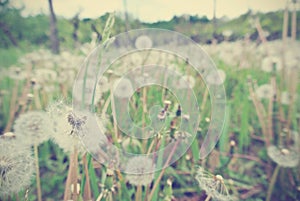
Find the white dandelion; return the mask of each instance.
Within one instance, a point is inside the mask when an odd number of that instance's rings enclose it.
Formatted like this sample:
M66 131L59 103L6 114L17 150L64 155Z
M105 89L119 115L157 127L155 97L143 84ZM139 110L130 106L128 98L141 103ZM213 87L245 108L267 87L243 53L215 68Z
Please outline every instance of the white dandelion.
M285 105L289 105L291 100L290 101L291 98L289 92L285 91L281 93L281 99L280 100L281 104Z
M256 94L259 99L269 99L273 97L275 92L272 86L273 85L268 84L264 84L264 85L259 86L255 91Z
M152 46L152 42L151 38L146 35L142 35L138 37L135 42L135 47L138 49L151 48Z
M267 57L262 60L262 62L261 67L263 71L267 72L280 71L282 68L282 62L280 58L279 57L271 56L269 57Z
M47 107L47 111L52 123L52 124L48 126L51 127L53 134L51 138L59 147L63 149L63 151L67 153L72 152L73 152L75 146L80 151L82 148L79 137L74 133L74 129L72 125L69 123L68 118L72 111L72 108L65 103L65 102L61 100L51 104Z
M13 127L16 135L19 139L23 141L24 144L31 145L37 145L49 139L49 138L52 134L52 130L50 125L52 124L52 123L46 112L42 111L29 111L29 112L22 114L17 118Z
M153 174L154 169L154 165L151 159L145 156L138 156L130 159L127 164L125 170L125 172L128 172L126 176L126 177L130 184L138 186L140 185L144 185L145 186L151 183L154 177L154 172Z
M27 72L25 70L18 67L13 66L11 67L10 67L7 73L7 76L12 79L15 80L23 80L27 78L28 76Z
M206 194L216 200L223 201L235 200L235 198L229 194L228 190L225 185L223 177L220 175L214 175L209 172L205 171L204 168L200 167L199 167L197 171L196 178L199 184L199 187L206 192Z
M273 145L272 145L267 148L267 153L270 158L281 167L295 167L298 165L299 161L299 153L295 150L293 149L279 148Z
M10 140L5 139L0 137L0 193L0 197L5 196L12 195L13 193L17 193L30 185L34 172L34 159L29 148L30 147L22 146L22 141L16 141L16 139Z

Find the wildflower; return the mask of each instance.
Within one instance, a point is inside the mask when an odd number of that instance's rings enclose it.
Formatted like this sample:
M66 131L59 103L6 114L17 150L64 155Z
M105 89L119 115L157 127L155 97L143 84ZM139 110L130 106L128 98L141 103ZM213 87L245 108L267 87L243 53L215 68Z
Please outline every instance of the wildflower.
M115 82L114 87L114 91L113 91L115 96L119 98L127 98L132 97L130 96L134 93L132 85L130 80L125 78L122 78L116 81Z
M273 56L271 57L267 57L262 60L262 64L261 66L262 70L266 72L279 71L282 69L282 63L280 58L279 57L275 57Z
M193 76L189 76L185 75L186 76L182 76L179 81L178 88L180 89L184 89L193 88L195 85L195 80Z
M281 149L273 145L272 145L267 148L267 153L268 155L274 162L283 167L295 167L298 165L299 161L299 154L296 150L292 149L281 148Z
M22 141L16 141L16 139L10 140L5 139L0 137L0 151L1 149L0 156L0 197L5 196L12 195L13 193L17 193L21 190L29 186L34 172L34 160L31 154L30 148L22 145Z
M273 88L270 84L266 84L259 86L255 91L256 94L259 99L269 99L273 97L275 92Z
M219 201L228 200L235 200L235 198L233 196L229 195L229 193L225 185L223 177L220 175L214 175L204 170L204 168L200 167L199 166L196 176L196 180L198 181L200 188L206 192L206 194L216 200L221 200Z
M21 140L26 144L28 145L32 145L36 144L37 145L49 139L49 137L52 133L51 127L48 125L51 125L51 121L46 112L42 111L30 111L28 112L20 115L16 120L13 128L17 137Z
M143 185L145 186L151 183L153 179L154 175L153 173L154 169L154 165L151 159L145 156L138 156L131 158L128 162L126 166L125 171L127 173L126 177L130 184L138 186L139 185Z
M151 38L146 35L142 35L138 37L135 42L135 47L138 49L151 48L152 46L152 42Z
M226 76L225 72L224 71L219 69L220 70L210 72L207 76L206 79L207 83L213 85L220 85L224 83Z

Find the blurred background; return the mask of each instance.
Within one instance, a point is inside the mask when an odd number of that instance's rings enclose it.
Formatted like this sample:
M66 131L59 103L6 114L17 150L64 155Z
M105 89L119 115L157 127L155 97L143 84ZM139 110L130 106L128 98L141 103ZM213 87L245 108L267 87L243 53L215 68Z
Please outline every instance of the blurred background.
M299 84L300 52L300 26L299 0L168 0L115 0L110 2L98 0L0 0L0 164L0 200L147 200L196 200L224 200L271 201L300 200L300 170L299 166L300 92ZM73 82L84 60L97 45L106 41L110 37L133 29L158 28L180 32L199 44L213 60L218 70L218 75L210 75L210 84L219 86L224 85L227 97L226 110L226 120L220 139L215 148L206 159L200 160L199 153L201 144L209 127L210 117L210 98L202 78L192 70L187 61L170 58L163 54L159 54L157 64L176 66L182 74L191 76L188 81L197 92L202 112L196 139L186 154L165 170L156 172L145 185L135 182L146 178L131 178L117 171L113 172L108 168L97 163L85 152L74 153L75 141L69 139L69 134L74 132L70 126L70 118L60 119L54 123L67 121L61 130L64 137L46 137L30 146L35 168L27 172L34 173L19 187L12 188L15 181L23 176L7 176L14 166L7 159L17 160L15 155L9 154L18 147L6 143L21 143L21 141L7 141L7 138L18 139L26 128L19 125L31 126L29 116L26 120L18 120L32 110L45 111L51 115L61 112L65 114L67 110L61 100L70 100L72 96ZM109 87L119 75L113 71L105 73L105 79L96 84L100 87L99 96L95 103L106 111L98 110L99 114L110 113L101 117L106 126L105 133L111 142L130 152L154 149L155 145L141 141L131 141L119 131L119 136L115 137L116 129L109 100L110 96ZM133 95L130 113L135 117L135 122L146 121L143 117L145 110L141 106L146 102L150 105L159 99L163 108L165 103L160 94L155 92L158 88L144 88ZM169 107L171 115L166 134L174 131L173 121L179 116L178 108L174 104ZM126 67L128 63L138 65L141 61L136 58L129 61L124 59L126 65L117 63L115 68ZM34 132L31 142L35 142L35 138L41 138ZM159 144L162 137L154 142ZM85 124L82 118L79 124ZM71 146L65 142L72 141Z

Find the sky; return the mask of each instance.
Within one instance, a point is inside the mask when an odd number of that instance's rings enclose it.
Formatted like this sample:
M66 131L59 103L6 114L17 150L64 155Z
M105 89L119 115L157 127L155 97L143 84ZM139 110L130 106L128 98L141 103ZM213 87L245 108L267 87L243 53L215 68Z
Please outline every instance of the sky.
M124 12L124 1L126 2L127 11L134 17L146 22L155 22L161 20L169 20L175 15L189 14L192 15L198 14L200 16L206 15L210 20L213 16L213 0L53 0L54 9L56 14L63 17L70 18L80 11L80 18L96 18L108 12ZM266 12L279 10L284 8L286 4L286 0L216 0L216 16L219 17L226 16L230 18L235 18L251 9L254 11ZM12 4L18 6L23 5L25 6L24 15L34 15L40 13L48 14L48 0L11 0Z

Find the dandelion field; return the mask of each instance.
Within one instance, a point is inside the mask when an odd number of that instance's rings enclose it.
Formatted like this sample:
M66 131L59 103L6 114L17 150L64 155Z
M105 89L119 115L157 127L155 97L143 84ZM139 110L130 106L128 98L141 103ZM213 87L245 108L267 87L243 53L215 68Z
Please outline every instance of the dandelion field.
M207 55L212 58L217 70L211 73L206 71L206 65L213 65L204 62L200 65L203 70L201 75L186 58L164 51L147 49L156 43L147 38L135 39L134 45L145 49L137 52L131 52L113 61L98 81L93 80L100 72L88 71L86 66L97 66L102 58L100 53L94 50L98 44L109 47L114 27L114 15L110 15L105 24L100 42L95 38L74 48L63 47L59 54L54 54L46 48L42 47L27 51L0 51L0 58L7 58L8 65L16 60L14 64L1 68L0 78L0 200L81 200L85 201L90 200L148 200L178 200L245 200L249 201L272 200L300 200L300 170L299 166L300 154L299 128L300 118L299 58L300 42L290 37L272 41L264 40L263 36L259 37L260 43L253 42L248 37L232 42L226 40L220 43L200 44ZM225 121L220 123L221 132L216 143L203 144L211 127L214 98L207 85L213 90L224 89L226 96L226 102L223 115ZM126 154L119 155L118 149L133 155L128 159ZM162 69L154 72L151 65L158 66ZM88 108L88 112L79 110L78 106ZM98 132L105 134L105 138L99 139ZM168 74L168 70L175 70L178 74ZM159 152L162 148L170 149L166 152ZM182 45L183 51L190 48ZM153 151L159 154L149 156ZM202 158L204 152L209 155Z

